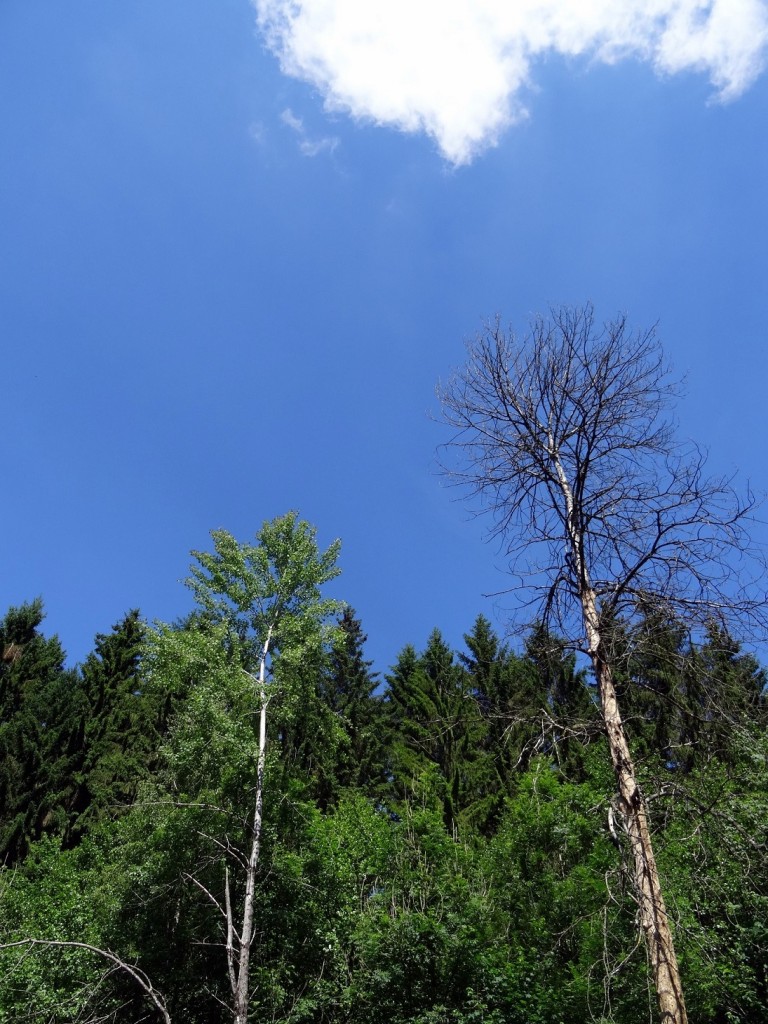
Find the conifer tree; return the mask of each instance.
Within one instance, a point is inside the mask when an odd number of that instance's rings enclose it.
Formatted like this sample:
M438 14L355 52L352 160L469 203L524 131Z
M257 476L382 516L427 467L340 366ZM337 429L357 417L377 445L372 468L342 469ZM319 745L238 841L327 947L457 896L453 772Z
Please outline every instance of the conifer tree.
M64 667L65 654L57 637L45 638L38 629L44 617L42 601L38 600L10 609L0 624L0 796L0 858L12 864L21 859L31 843L45 832L61 833L65 831L73 796L73 780L82 748L85 701L77 673Z
M87 824L105 813L113 814L131 804L136 797L140 782L147 778L156 765L163 711L157 695L145 690L140 676L141 654L145 628L137 610L131 610L117 623L109 634L97 634L94 647L81 668L82 683L87 702L82 766L78 774L79 784L73 809L79 817L73 824L73 836L81 834Z
M381 795L385 779L384 722L382 702L375 694L378 684L378 674L371 671L372 661L365 659L364 648L367 638L353 609L345 607L339 620L338 632L328 656L328 665L323 675L322 690L326 704L337 718L342 730L337 756L335 783L339 790L355 789L366 792L370 796Z
M419 657L410 645L403 650L392 672L388 677L387 705L392 739L392 769L396 794L401 800L416 797L440 803L446 828L453 831L461 820L473 820L487 815L487 766L482 753L482 737L485 729L472 689L469 675L457 661L437 628L430 636L425 650Z
M484 756L489 773L488 825L496 819L506 797L512 791L514 780L525 769L541 735L541 718L545 695L533 663L528 659L521 659L511 652L506 644L502 644L487 618L479 614L470 633L463 636L468 653L458 655L468 675L476 703L485 724L483 739Z
M616 623L612 642L617 672L617 692L623 706L628 735L632 738L636 759L647 764L659 763L668 769L689 770L693 762L693 749L689 740L696 730L698 716L696 692L698 685L696 677L694 647L688 632L669 610L658 604L646 602L639 611L638 620L632 624Z
M696 681L696 689L690 699L696 701L695 714L691 715L696 727L694 741L699 749L699 759L713 755L728 763L739 755L735 752L743 745L745 736L763 734L768 720L768 677L753 655L743 652L741 646L726 629L712 621L707 628L705 641L699 649L690 674Z

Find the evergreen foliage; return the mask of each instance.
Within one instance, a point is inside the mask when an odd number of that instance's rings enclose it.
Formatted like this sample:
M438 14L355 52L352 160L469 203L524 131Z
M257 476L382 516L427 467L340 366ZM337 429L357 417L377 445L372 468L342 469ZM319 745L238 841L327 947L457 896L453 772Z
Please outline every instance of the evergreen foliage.
M45 834L60 837L65 846L76 842L93 818L119 813L135 799L140 782L152 772L163 723L163 710L154 696L141 690L140 662L144 630L137 611L130 612L107 634L97 634L94 650L79 669L64 668L65 654L57 637L45 638L39 629L44 616L41 600L10 609L0 626L0 647L3 652L0 674L0 853L11 864L22 858L31 843Z
M385 757L385 720L382 700L375 694L378 687L378 674L371 671L372 662L365 658L364 647L367 637L353 609L345 606L338 622L338 631L328 654L328 663L321 680L321 696L324 704L336 717L340 727L337 760L334 773L335 795L350 790L362 792L370 796L383 795L386 780Z
M82 833L92 818L115 813L135 802L141 783L157 765L157 751L163 728L164 709L156 694L147 693L142 686L140 667L145 629L137 610L132 610L114 626L111 634L97 634L94 650L81 667L82 687L86 696L87 710L83 733L83 757L73 809L78 816L71 827L74 835Z
M93 652L78 670L67 669L59 640L43 636L41 601L11 609L0 623L0 820L4 865L0 870L0 1024L134 1024L152 1019L152 1007L129 977L83 949L15 946L24 939L85 941L141 968L163 994L173 1024L218 1024L231 1019L225 906L241 906L249 883L243 865L253 831L254 793L259 784L258 643L278 600L285 613L270 661L264 814L254 892L255 928L249 967L249 1020L307 1024L630 1024L648 1017L652 982L637 931L626 836L613 813L612 779L590 679L559 640L536 625L519 653L503 643L487 618L478 616L457 654L435 629L422 650L404 646L379 695L362 624L352 610L329 603L319 590L335 569L335 548L321 556L311 529L293 516L273 521L252 547L217 532L213 552L197 556L191 581L199 606L185 621L147 631L134 611L97 639ZM648 607L633 623L613 622L610 638L630 737L657 844L692 1020L705 1024L768 1019L768 759L764 670L730 636L713 626L698 638L661 607ZM284 600L287 577L303 596Z
M391 764L395 796L399 803L410 800L423 801L425 806L440 807L445 826L449 833L458 828L462 821L485 815L486 775L487 765L483 754L481 740L485 729L471 685L470 676L456 659L438 630L433 630L423 654L417 656L414 648L406 647L399 657L392 674L388 676L387 706L392 737Z
M45 638L39 630L44 616L40 599L10 610L0 624L0 833L0 858L10 863L20 860L33 842L47 832L60 834L67 831L75 790L75 775L80 766L86 703L77 674L64 668L65 654L57 637Z

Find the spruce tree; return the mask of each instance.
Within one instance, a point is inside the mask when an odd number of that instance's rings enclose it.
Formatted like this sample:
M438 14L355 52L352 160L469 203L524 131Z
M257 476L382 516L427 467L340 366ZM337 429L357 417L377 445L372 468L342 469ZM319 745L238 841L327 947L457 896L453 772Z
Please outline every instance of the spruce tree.
M410 645L402 651L393 671L388 677L387 707L391 733L391 753L394 788L398 800L417 799L441 807L446 828L453 830L462 821L472 821L487 815L487 766L482 751L482 739L485 729L467 672L457 661L437 628L430 636L426 649L419 657Z
M38 600L11 608L0 623L0 795L0 858L11 864L22 859L30 844L45 832L62 834L66 829L74 788L74 776L82 749L85 699L77 673L64 667L65 654L57 637L46 638L38 631L44 617L42 601Z
M362 791L375 798L380 798L385 781L385 751L383 703L375 694L378 684L378 674L371 671L372 661L365 659L364 648L367 638L353 609L346 607L338 620L339 629L330 653L322 684L323 699L341 726L342 733L337 752L335 782L338 791L353 789Z
M146 630L137 610L132 610L116 623L109 634L97 634L95 648L81 667L82 684L87 700L87 716L84 729L84 749L74 810L77 816L72 827L73 836L80 835L90 822L105 814L116 814L135 800L140 782L148 777L156 763L163 713L161 696L144 690L140 673L142 644Z
M717 757L726 763L735 763L748 735L763 735L768 721L768 677L753 655L743 652L739 643L722 627L713 622L709 624L705 641L700 647L694 663L697 685L699 735L697 737L700 761L704 754Z
M465 635L464 640L469 653L460 655L460 659L469 674L475 697L486 724L485 742L489 755L496 767L499 796L508 795L513 784L513 776L526 767L541 732L540 722L546 696L533 661L515 655L500 640L487 618L480 614L476 620L471 633Z

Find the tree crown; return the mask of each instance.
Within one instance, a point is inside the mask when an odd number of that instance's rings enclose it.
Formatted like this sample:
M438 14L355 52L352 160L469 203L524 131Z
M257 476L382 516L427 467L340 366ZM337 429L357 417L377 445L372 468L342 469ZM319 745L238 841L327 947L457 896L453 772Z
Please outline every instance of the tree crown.
M754 552L748 529L756 502L749 491L741 498L730 478L707 475L703 450L677 438L669 410L680 389L664 360L655 329L633 332L623 316L599 326L590 307L560 308L534 320L522 339L493 322L468 346L469 360L439 391L447 423L456 430L447 447L460 455L445 468L456 481L467 487L493 517L492 535L499 537L523 592L539 604L538 617L572 638L582 595L592 590L602 610L614 617L633 615L642 600L667 602L690 623L739 616L743 625L761 615L765 595L757 593L748 569Z

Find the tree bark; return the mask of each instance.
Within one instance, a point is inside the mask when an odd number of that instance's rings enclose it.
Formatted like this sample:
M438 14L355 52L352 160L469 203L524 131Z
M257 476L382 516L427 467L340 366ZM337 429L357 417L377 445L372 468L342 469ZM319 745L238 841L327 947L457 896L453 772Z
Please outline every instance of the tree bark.
M550 433L549 454L553 462L564 501L568 543L578 586L589 655L598 686L600 704L618 790L618 806L629 841L640 922L652 968L662 1024L688 1024L680 975L652 843L645 801L638 783L621 716L610 663L606 658L596 597L585 555L585 542L573 496L573 491Z
M651 839L645 800L638 783L621 717L610 665L605 658L594 592L590 588L581 596L589 653L598 686L600 701L618 792L618 806L629 841L640 920L653 972L662 1024L687 1024L687 1016L678 966Z
M236 978L233 988L233 1004L235 1024L247 1024L250 997L249 984L249 973L250 953L254 931L255 895L256 879L260 855L263 820L263 800L266 746L266 714L267 710L266 675L266 664L272 637L272 628L270 628L261 653L258 683L260 707L259 748L257 767L256 797L251 839L251 848L246 871L246 887L243 904L243 910Z

